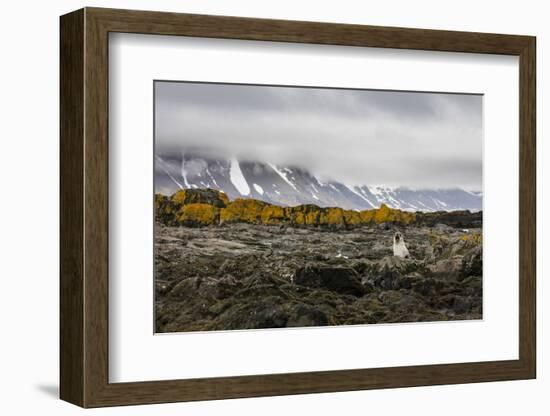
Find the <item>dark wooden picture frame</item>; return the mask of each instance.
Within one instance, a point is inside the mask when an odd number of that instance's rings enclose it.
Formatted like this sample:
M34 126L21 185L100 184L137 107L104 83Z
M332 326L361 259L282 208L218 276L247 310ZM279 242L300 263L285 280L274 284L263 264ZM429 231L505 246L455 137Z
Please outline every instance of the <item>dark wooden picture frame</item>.
M61 161L60 332L60 395L62 399L83 407L90 407L345 391L369 389L526 379L536 378L536 274L536 153L535 144L536 110L535 67L536 41L534 37L524 36L398 28L154 12L90 8L85 8L60 17L60 58L61 75L60 108ZM518 56L520 69L519 138L520 175L519 198L520 262L519 271L519 360L347 370L125 383L109 383L108 372L108 67L108 36L109 32L117 32L287 42L511 55Z

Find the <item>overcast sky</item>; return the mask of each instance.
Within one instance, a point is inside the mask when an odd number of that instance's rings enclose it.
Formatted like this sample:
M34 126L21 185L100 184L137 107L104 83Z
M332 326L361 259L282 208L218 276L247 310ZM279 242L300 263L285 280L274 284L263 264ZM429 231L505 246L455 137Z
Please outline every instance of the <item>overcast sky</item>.
M474 95L358 90L173 82L155 82L156 153L160 155L179 154L187 151L202 152L212 156L228 159L234 155L241 160L258 160L277 164L301 166L324 179L338 180L350 185L379 184L417 188L437 188L462 187L471 190L482 190L482 96Z

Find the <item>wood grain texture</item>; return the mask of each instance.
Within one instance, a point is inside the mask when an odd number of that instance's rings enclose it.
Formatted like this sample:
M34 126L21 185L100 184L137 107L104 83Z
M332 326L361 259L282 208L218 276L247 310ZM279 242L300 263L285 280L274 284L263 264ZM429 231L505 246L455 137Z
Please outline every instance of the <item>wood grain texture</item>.
M84 69L85 89L85 105L84 154L85 162L84 183L85 189L84 204L85 218L84 222L85 242L84 271L85 275L84 286L86 295L84 308L85 314L84 330L86 335L85 352L86 373L85 378L85 407L96 401L108 379L108 199L108 33L99 26L99 22L86 12L85 50L84 54L86 65Z
M519 270L520 282L520 317L519 321L520 351L520 358L529 369L532 377L536 378L536 41L533 37L528 45L523 49L520 55L520 102L519 106L520 122L520 142L519 146L520 166L519 190L520 198L519 214L520 246Z
M84 193L83 182L84 160L83 155L84 121L83 107L84 79L84 11L79 11L60 19L60 146L61 151L60 156L60 398L79 405L84 405L83 379L85 372L83 357L84 341L84 322L83 307L84 301L83 278L84 231L83 226L83 199Z
M87 407L312 393L534 378L536 373L535 292L536 197L535 190L535 38L524 36L457 32L215 16L88 8L61 17L61 339L61 395L64 400ZM520 56L520 267L519 274L520 296L520 356L518 360L351 370L127 383L108 383L108 49L108 32L117 32L307 43L515 55Z
M529 37L525 36L419 29L311 22L203 15L142 11L136 11L94 8L87 8L86 11L106 29L112 32L139 33L151 34L236 39L356 46L383 47L388 48L430 50L498 54L519 54L529 41Z

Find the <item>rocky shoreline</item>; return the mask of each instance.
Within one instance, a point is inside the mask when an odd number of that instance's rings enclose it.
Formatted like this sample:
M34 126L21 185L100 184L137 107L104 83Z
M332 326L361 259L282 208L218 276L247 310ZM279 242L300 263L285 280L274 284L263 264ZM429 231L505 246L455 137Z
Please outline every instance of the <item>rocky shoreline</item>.
M454 216L443 213L441 215L416 215L407 223L400 220L407 217L395 217L393 221L371 221L367 223L314 225L283 221L279 224L264 224L259 220L214 222L209 224L187 223L187 225L172 223L165 218L175 218L176 214L158 213L155 227L155 319L157 333L482 319L482 235L481 234L481 215L476 219L471 213ZM399 230L403 235L412 258L404 259L392 255L392 235ZM452 225L437 222L445 214ZM210 201L209 205L221 210L232 203L223 200L224 207L217 207ZM167 199L161 201L166 209Z

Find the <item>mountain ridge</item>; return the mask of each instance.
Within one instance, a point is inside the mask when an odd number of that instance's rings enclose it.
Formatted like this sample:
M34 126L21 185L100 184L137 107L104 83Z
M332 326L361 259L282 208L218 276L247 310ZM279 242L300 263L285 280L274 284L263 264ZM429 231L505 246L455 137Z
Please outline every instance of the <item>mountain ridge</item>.
M294 206L308 204L313 204L323 207L339 207L350 210L374 209L386 205L391 208L414 212L458 211L463 210L478 211L482 210L482 194L458 188L446 189L414 189L381 185L368 185L354 186L335 181L323 181L307 170L296 166L284 166L266 162L239 160L235 157L228 159L220 159L189 153L178 156L155 156L155 193L170 195L179 190L209 188L224 192L231 199L248 198L283 206Z

